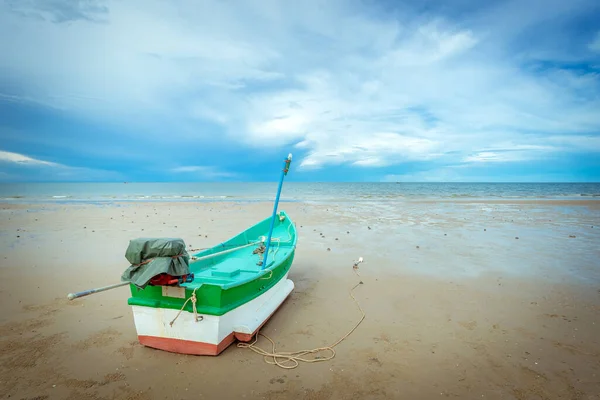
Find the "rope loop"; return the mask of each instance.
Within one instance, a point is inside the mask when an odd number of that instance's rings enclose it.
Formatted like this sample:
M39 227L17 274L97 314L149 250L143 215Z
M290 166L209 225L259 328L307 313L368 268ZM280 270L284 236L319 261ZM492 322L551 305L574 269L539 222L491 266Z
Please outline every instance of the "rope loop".
M197 303L196 290L200 287L196 287L193 291L191 296L186 300L181 308L175 317L170 323L171 328L172 327L174 323L180 315L189 301L191 301L193 310L194 318L195 322L198 322L203 320L203 316L198 316L197 312L196 303Z
M361 317L351 330L330 346L320 347L309 350L303 350L292 352L276 352L275 343L270 337L258 331L253 342L248 343L238 342L237 348L247 348L258 354L262 355L266 363L277 366L284 369L293 369L299 366L299 362L314 363L328 361L334 358L336 354L334 348L354 332L367 316L352 292L364 282L361 280L350 289L349 293L361 313ZM264 350L256 345L259 335L267 339L271 344L271 351ZM363 262L362 256L353 266L353 272L360 278L358 271L358 264ZM318 355L323 352L328 352L331 354L323 356ZM312 355L312 358L306 358L307 355Z

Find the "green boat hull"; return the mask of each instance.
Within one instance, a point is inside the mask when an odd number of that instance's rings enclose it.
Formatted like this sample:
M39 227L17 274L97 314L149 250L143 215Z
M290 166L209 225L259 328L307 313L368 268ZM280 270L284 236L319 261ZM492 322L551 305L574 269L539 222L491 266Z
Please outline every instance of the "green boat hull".
M134 284L130 285L131 296L128 300L129 305L156 308L183 310L193 312L193 303L188 301L184 308L185 301L191 297L194 291L197 300L196 309L198 314L220 316L256 298L270 289L288 274L294 260L297 237L295 226L284 211L277 213L267 264L264 268L259 264L263 255L255 251L268 234L271 217L267 218L226 241L209 249L193 254L189 269L194 275L194 281L179 285L185 290L185 295L178 297L168 296L163 287L150 285L143 289L138 289Z

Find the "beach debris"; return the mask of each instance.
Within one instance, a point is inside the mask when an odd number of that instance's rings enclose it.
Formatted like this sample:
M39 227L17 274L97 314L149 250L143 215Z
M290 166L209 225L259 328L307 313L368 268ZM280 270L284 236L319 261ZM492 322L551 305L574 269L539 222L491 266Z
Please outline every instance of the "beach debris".
M570 238L576 238L576 236L574 235L569 235Z
M358 269L358 265L363 262L363 258L361 257L360 256L358 260L354 262L353 267L354 270L357 270Z

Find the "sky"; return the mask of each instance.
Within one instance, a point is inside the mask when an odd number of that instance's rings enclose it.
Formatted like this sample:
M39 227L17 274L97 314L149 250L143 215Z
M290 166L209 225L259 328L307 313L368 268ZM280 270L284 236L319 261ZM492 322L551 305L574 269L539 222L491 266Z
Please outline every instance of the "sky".
M298 181L398 181L405 182L484 181L600 181L600 2L596 0L446 0L373 1L357 0L287 1L263 0L85 0L0 0L0 181L277 181L287 153L294 155L288 179Z

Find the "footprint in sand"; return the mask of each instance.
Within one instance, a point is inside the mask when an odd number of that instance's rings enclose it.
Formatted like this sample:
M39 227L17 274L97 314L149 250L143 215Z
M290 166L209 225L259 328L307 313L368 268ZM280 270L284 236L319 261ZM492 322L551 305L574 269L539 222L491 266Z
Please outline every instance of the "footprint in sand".
M3 361L3 366L10 369L15 369L22 368L26 369L34 367L40 361L45 360L55 346L62 340L64 333L60 333L49 336L42 336L38 335L31 337L23 335L16 339L12 340L5 340L0 343L0 355Z
M477 322L475 321L460 321L459 324L460 325L465 328L469 330L474 330L477 326Z
M136 346L140 346L138 341L133 341L131 342L130 342L128 347L126 346L121 347L116 351L121 354L126 358L124 359L129 360L133 357L134 351Z

